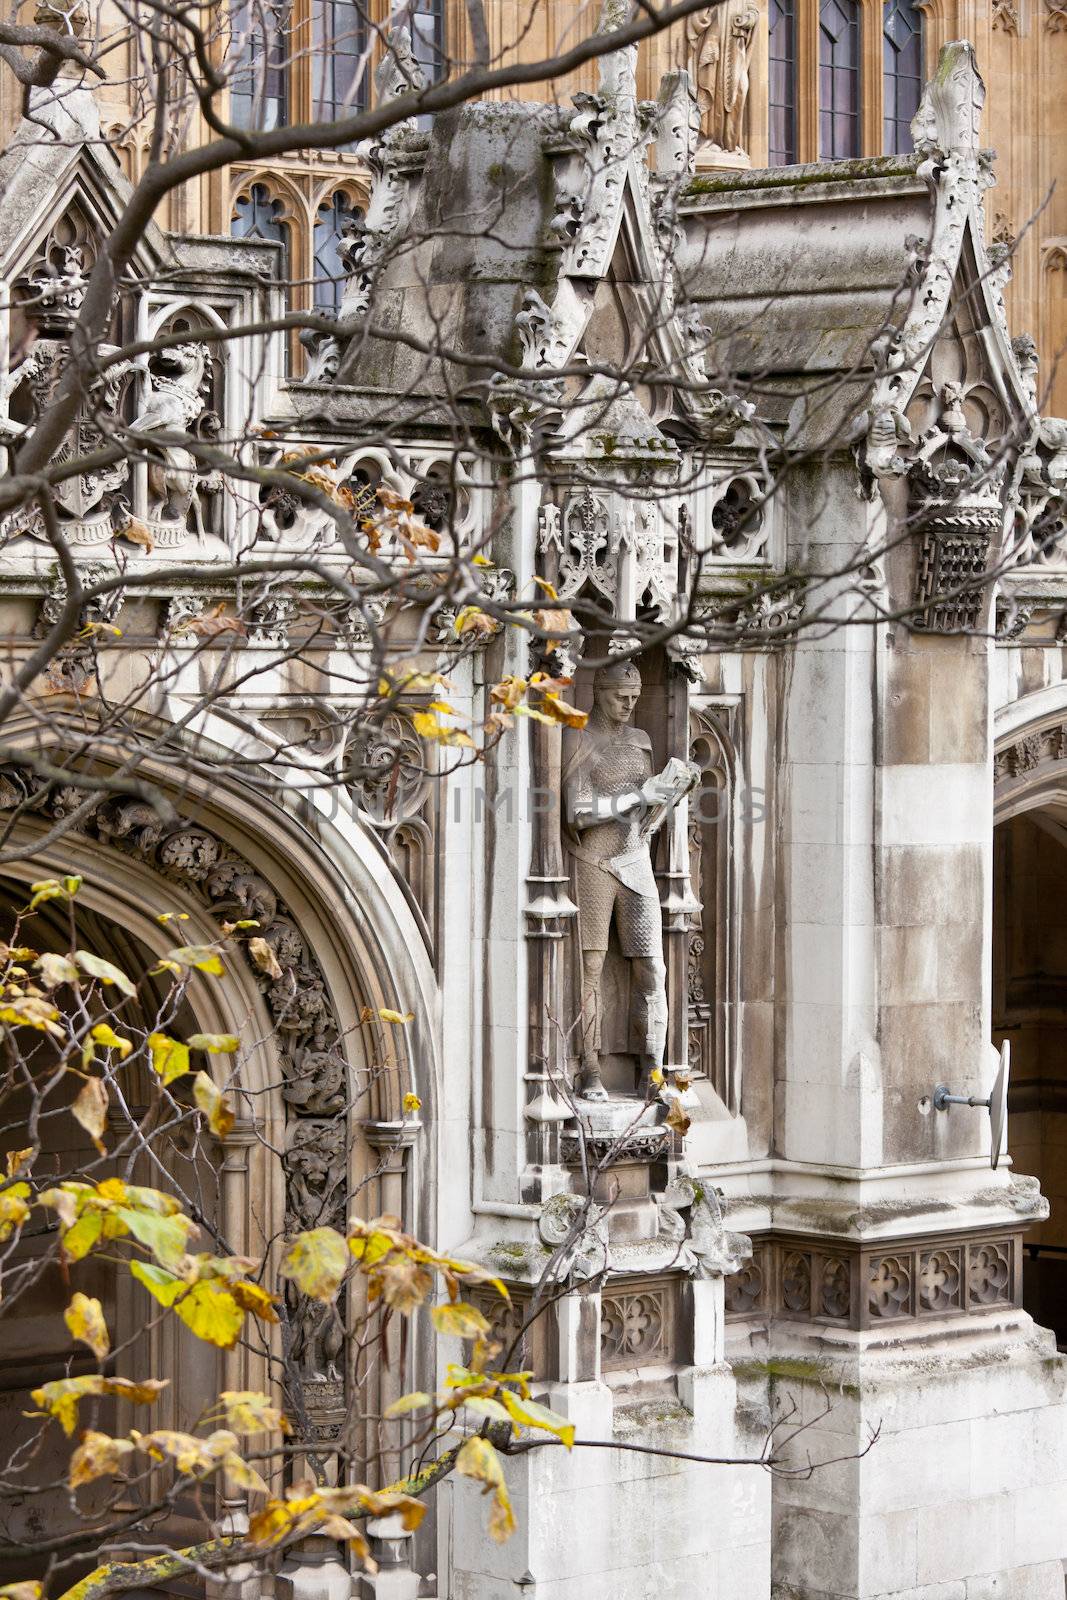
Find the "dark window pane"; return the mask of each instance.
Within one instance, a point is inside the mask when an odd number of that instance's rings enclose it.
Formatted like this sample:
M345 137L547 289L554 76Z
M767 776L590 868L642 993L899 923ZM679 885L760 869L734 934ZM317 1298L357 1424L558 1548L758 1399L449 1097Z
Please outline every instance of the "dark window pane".
M912 148L910 123L918 107L923 84L923 61L921 16L912 0L885 0L883 14L884 151L888 154L909 152Z
M287 0L242 0L233 13L233 43L230 85L231 118L236 126L265 130L284 125L288 119L287 74L286 62L289 46L289 9Z
M344 274L338 247L347 225L351 224L360 212L353 205L348 195L341 191L318 207L314 233L314 298L317 309L338 308L343 294Z
M858 0L822 0L820 8L819 48L820 74L820 158L825 159L848 159L859 155L861 146L860 111L860 15Z
M769 17L769 144L768 157L770 165L792 164L797 160L796 133L796 81L795 0L770 0Z
M368 33L363 6L356 0L313 0L312 13L313 35L312 69L313 87L313 120L319 122L339 119L365 108L368 102L369 64L367 59Z

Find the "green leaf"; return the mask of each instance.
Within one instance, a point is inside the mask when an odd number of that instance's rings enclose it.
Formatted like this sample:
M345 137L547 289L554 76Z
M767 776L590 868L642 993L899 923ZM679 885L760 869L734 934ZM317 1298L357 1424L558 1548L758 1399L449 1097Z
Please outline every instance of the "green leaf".
M197 1228L193 1221L182 1214L164 1216L152 1211L142 1210L127 1206L116 1206L115 1214L139 1242L147 1248L165 1268L178 1267L184 1259L189 1236Z

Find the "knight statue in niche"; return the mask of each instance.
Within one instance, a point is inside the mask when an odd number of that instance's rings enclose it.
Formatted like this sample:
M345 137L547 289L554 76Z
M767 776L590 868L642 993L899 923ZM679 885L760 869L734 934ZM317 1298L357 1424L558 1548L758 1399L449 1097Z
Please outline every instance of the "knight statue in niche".
M612 930L629 973L629 1036L639 1064L638 1094L645 1096L652 1071L663 1066L668 1015L660 901L652 863L651 842L654 833L693 784L694 774L687 764L672 757L661 773L654 773L650 735L630 722L641 692L641 673L628 661L600 668L594 679L592 709L585 729L565 735L562 778L565 833L574 871L581 992L579 1092L587 1099L607 1099L601 1064L605 1014L604 971Z

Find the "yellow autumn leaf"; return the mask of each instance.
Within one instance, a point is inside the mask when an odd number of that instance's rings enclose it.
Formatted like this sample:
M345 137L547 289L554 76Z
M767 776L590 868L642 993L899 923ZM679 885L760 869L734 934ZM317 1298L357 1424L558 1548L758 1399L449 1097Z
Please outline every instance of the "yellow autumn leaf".
M77 1291L64 1313L64 1321L72 1336L89 1347L98 1360L103 1360L110 1351L110 1339L103 1312L101 1301Z
M411 714L411 721L416 732L422 738L448 746L474 748L474 741L464 730L448 727L440 722L435 712L415 710Z
M161 1304L173 1310L195 1336L222 1349L229 1349L236 1341L243 1326L244 1312L229 1287L222 1281L210 1279L189 1283L172 1273L148 1263L134 1261L130 1263L130 1273L146 1287Z
M219 1397L228 1425L235 1432L242 1435L253 1435L266 1432L289 1432L289 1425L283 1413L269 1396L259 1391L241 1391L223 1390Z
M16 1582L6 1585L0 1586L0 1600L44 1600L44 1589L40 1582L33 1580Z
M584 729L588 720L588 714L562 701L556 693L550 690L543 690L541 696L541 710L554 722L575 729Z
M186 1042L189 1049L194 1049L217 1053L235 1053L239 1047L239 1038L232 1034L208 1033L197 1033L190 1036Z
M183 1267L190 1238L198 1232L197 1225L182 1213L163 1214L152 1207L136 1204L116 1206L112 1215L124 1231L128 1230L156 1259L167 1270L177 1271ZM112 1219L105 1217L105 1224Z
M456 1471L461 1475L480 1481L483 1485L483 1493L492 1495L493 1501L489 1523L490 1536L498 1543L505 1542L515 1531L516 1523L505 1483L502 1464L496 1450L490 1441L479 1436L473 1436L464 1441L456 1460Z
M377 1014L381 1021L396 1025L405 1025L414 1019L414 1012L409 1012L402 1014L396 1010L388 1008L378 1008Z
M0 1241L6 1240L16 1228L21 1227L31 1214L28 1202L31 1192L29 1185L23 1181L8 1185L0 1194Z
M345 1239L332 1227L321 1227L298 1234L291 1242L279 1268L280 1275L293 1281L304 1294L324 1302L333 1301L348 1265L349 1251Z
M109 1024L103 1023L95 1026L90 1030L92 1039L97 1043L118 1050L121 1059L125 1060L134 1048L132 1041L126 1037L118 1035Z
M421 1110L422 1102L418 1095L413 1092L407 1092L403 1098L403 1112L408 1116L417 1114Z
M205 1116L212 1131L218 1138L224 1139L233 1128L236 1117L231 1103L205 1072L198 1072L194 1079L194 1098L198 1107Z
M71 1490L105 1476L111 1476L122 1473L124 1463L135 1450L134 1444L129 1440L116 1438L91 1430L86 1430L71 1458L68 1482Z
M137 994L135 986L126 974L114 964L89 952L79 950L74 953L75 963L88 975L97 979L105 986L115 985L126 997L133 997Z
M370 1276L369 1294L371 1299L380 1298L388 1305L404 1315L410 1315L425 1303L433 1287L433 1281L430 1275L419 1263L406 1253L395 1252L375 1266Z
M148 1043L152 1068L165 1086L188 1073L191 1069L189 1048L186 1044L174 1039L162 1032L153 1032L148 1037Z
M247 948L256 967L273 979L278 979L282 977L282 970L273 949L266 939L261 936L257 936L248 940Z
M101 1137L106 1127L109 1101L106 1085L99 1077L89 1077L83 1085L70 1108L72 1115L90 1136L99 1152L103 1153L105 1148Z
M269 1493L269 1487L259 1472L235 1452L231 1451L222 1456L221 1466L229 1488L233 1491L243 1490L256 1492L265 1495Z
M455 618L454 631L457 637L487 638L498 632L501 625L481 608L471 603L462 607Z
M414 1391L398 1398L387 1407L384 1414L386 1418L390 1419L408 1414L414 1411L421 1410L433 1405L433 1397L423 1391Z
M6 1152L5 1160L7 1177L16 1177L30 1166L35 1154L35 1146L29 1146L18 1150Z
M431 1308L431 1319L438 1333L447 1336L456 1336L464 1339L482 1337L491 1333L490 1324L482 1312L472 1305L462 1302L437 1305Z
M258 1284L238 1279L230 1283L230 1289L237 1303L243 1310L251 1312L260 1319L271 1324L278 1324L280 1319L275 1309L275 1298L268 1291Z
M57 1419L68 1436L72 1435L77 1424L79 1402L84 1398L108 1395L119 1397L136 1404L153 1403L169 1380L150 1379L135 1381L98 1374L87 1374L79 1376L54 1380L31 1391L31 1399L44 1410L40 1413Z
M502 1386L497 1392L498 1398L514 1420L524 1426L549 1432L559 1438L568 1449L573 1446L576 1426L567 1419L527 1398L521 1398L508 1388Z
M68 957L50 952L46 952L38 957L35 964L39 970L41 983L47 988L52 988L64 983L77 983L79 979L78 969Z

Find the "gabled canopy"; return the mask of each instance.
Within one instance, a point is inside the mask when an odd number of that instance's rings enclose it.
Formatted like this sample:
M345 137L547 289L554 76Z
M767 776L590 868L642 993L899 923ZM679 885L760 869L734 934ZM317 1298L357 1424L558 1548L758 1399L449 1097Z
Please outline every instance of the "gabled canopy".
M985 91L968 42L947 45L912 126L914 155L702 177L690 181L680 207L685 232L679 263L685 290L701 308L711 337L713 364L744 379L760 416L787 426L793 444L815 448L843 436L868 406L905 412L940 336L949 329L956 305L967 305L967 323L978 332L986 368L981 380L997 394L1007 419L1026 420L1034 405L1013 354L1001 297L1008 264L990 259L983 237L982 194L993 181L988 154L978 147L978 122Z

